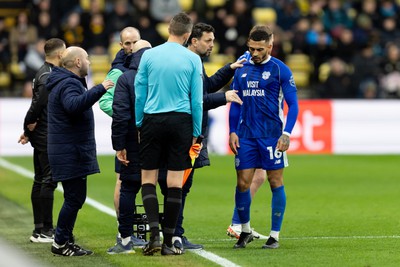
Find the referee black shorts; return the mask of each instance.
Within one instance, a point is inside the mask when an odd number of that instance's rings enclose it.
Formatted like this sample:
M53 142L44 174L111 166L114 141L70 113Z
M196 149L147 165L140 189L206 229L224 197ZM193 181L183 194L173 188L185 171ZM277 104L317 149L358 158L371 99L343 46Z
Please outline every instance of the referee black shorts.
M192 142L193 125L192 124L192 116L186 113L168 112L169 113L148 114L144 114L143 122L140 131L140 154L141 168L145 170L151 170L163 168L166 166L168 170L178 171L187 169L192 167L189 152Z

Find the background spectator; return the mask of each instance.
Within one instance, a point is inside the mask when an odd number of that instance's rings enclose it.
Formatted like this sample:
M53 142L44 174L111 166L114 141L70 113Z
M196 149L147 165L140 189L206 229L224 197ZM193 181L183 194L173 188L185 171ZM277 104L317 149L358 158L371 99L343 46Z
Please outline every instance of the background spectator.
M106 30L110 36L113 40L119 40L119 34L121 30L129 26L133 26L133 21L132 16L130 13L130 9L127 0L116 0L113 5L113 9L107 14L107 28Z
M61 39L63 39L68 47L71 46L82 46L84 39L84 29L81 25L80 18L80 13L79 13L75 11L68 15L66 22L63 25L61 31Z
M366 81L373 82L377 84L378 83L379 67L379 62L380 60L378 56L374 54L373 48L371 44L369 44L362 48L355 56L352 61L352 65L354 70L352 77L352 86L355 90L360 91L360 85Z
M393 98L400 98L400 52L399 48L395 42L389 42L386 47L386 51L385 56L382 61L380 66L381 72L382 70L382 75L380 79L380 85L386 97Z
M40 39L34 44L30 44L28 48L27 53L23 61L24 65L25 78L25 82L23 90L23 96L31 98L32 96L32 83L35 76L43 64L45 59L44 47L46 40L44 39Z
M106 54L109 44L109 36L107 30L106 32L106 27L103 14L98 13L91 16L90 22L84 36L84 43L83 47L87 50L89 54Z
M376 82L376 97L394 97L383 93L377 74L371 77L367 84L360 76L354 62L358 64L361 57L359 52L368 46L372 48L371 55L378 64L376 72L382 74L380 61L386 56L386 46L389 42L400 43L399 16L399 1L389 0L367 0L363 1L335 0L295 0L227 0L221 3L204 0L193 1L191 9L177 0L73 0L67 1L45 0L26 1L26 8L21 8L23 14L15 23L13 18L5 18L5 27L0 26L0 59L4 69L11 69L13 79L12 88L20 86L20 81L25 81L24 74L19 69L18 63L9 65L8 53L12 55L13 63L22 62L29 43L36 42L37 38L48 38L57 37L66 41L68 45L79 45L93 53L106 55L110 51L112 42L119 39L118 33L127 26L133 26L140 30L142 37L156 46L165 42L165 28L157 26L161 22L168 22L169 18L184 8L194 22L203 22L213 25L216 30L214 53L207 59L210 63L225 64L243 54L247 49L246 43L247 35L256 22L252 16L253 8L271 8L277 15L276 22L270 22L275 34L275 42L272 54L290 64L292 54L303 54L309 58L307 70L304 74L304 68L295 72L295 75L307 75L306 82L299 83L303 98L322 98L319 77L328 75L320 66L329 66L330 59L337 56L348 65L348 74L354 75L353 85L358 92L357 97L364 97L361 88L372 88L371 82ZM36 37L31 38L33 30L26 30L31 27L36 28ZM9 38L5 37L12 28L14 33ZM97 73L94 77L100 77L102 73ZM24 91L19 88L13 92ZM22 27L20 20L24 21Z
M322 98L351 98L356 96L356 92L352 89L351 76L348 72L348 67L346 63L339 58L335 57L329 60L330 71L328 77L324 83L323 83L321 95Z
M154 20L158 22L165 22L169 23L173 16L177 14L182 11L178 0L149 0L150 2L150 13Z
M17 22L15 26L11 28L10 35L10 44L12 59L15 62L20 62L24 60L29 45L36 43L37 39L37 27L30 24L27 13L24 11L18 14Z
M4 19L0 18L0 71L4 71L8 69L7 67L10 62L11 58L9 47L9 33L6 29L5 26Z

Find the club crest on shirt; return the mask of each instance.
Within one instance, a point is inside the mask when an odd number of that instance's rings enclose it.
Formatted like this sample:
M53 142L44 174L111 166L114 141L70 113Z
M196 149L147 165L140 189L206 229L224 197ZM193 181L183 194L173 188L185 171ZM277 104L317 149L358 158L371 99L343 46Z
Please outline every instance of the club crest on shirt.
M269 78L271 74L268 70L268 72L266 71L265 70L262 74L262 79L266 80L269 79Z
M295 83L294 78L295 77L291 76L289 81L291 86L295 87L296 86Z

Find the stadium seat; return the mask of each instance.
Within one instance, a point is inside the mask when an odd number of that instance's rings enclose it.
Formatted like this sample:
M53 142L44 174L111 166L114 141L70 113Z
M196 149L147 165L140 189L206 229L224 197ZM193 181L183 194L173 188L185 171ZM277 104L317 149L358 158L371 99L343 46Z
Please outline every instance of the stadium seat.
M276 11L272 8L268 7L257 7L253 9L252 14L254 21L255 24L265 24L263 25L275 24L275 23L277 19L277 15Z
M297 86L300 87L308 87L309 85L310 75L313 70L313 66L310 61L310 57L308 55L304 54L291 54L286 57L286 58L285 62L292 71Z
M9 73L7 72L0 72L0 88L3 89L9 89L9 88L11 84L11 78Z
M227 0L206 0L208 7L213 8L219 7L225 5L226 1Z
M182 9L182 10L186 12L191 10L193 6L193 1L195 0L179 0L179 3Z
M292 71L293 76L297 87L300 88L304 88L309 86L309 73L307 72L302 71L298 71L294 70L296 71Z
M90 59L91 65L90 64L91 69L94 73L97 72L106 72L109 70L110 66L111 63L108 55L106 54L104 55L90 55Z
M114 59L116 55L119 51L121 48L120 44L118 42L114 42L110 44L108 50L109 57L110 59Z
M286 64L293 70L308 71L308 72L312 71L313 67L310 61L310 57L308 55L304 54L289 54L286 58Z
M91 63L90 67L92 72L92 79L94 84L98 84L103 82L110 68L111 63L109 57L106 53L105 55L90 55L90 59Z
M224 66L224 64L213 62L205 62L204 65L205 70L207 75L210 76L217 72L218 70Z
M318 69L318 80L322 83L324 83L327 79L329 75L330 71L330 66L329 62L324 62L326 63L321 64Z
M168 31L169 23L159 23L156 25L156 29L159 34L166 40L167 40L169 35Z
M18 63L19 62L12 62L10 66L10 71L14 78L14 79L19 80L24 80L25 78L25 73L21 71L21 69Z
M211 54L209 58L212 63L225 65L226 64L230 62L234 62L235 60L236 59L232 56L230 56L223 54Z
M94 72L91 74L91 78L93 82L94 86L95 85L99 84L103 82L107 74L107 70L106 72Z
M90 11L90 5L92 0L80 0L80 7L81 7L83 11ZM104 12L105 6L105 1L103 0L96 0L99 2L100 6L100 7Z

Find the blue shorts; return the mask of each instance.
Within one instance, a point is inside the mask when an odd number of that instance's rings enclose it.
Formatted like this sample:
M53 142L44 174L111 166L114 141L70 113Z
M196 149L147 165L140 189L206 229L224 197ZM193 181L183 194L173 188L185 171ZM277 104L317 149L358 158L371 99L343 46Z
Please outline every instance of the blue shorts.
M288 162L286 152L281 152L275 149L279 138L240 138L239 141L240 146L238 149L238 155L235 156L235 164L236 170L241 170L255 168L261 168L265 170L274 170L281 169L288 166Z

